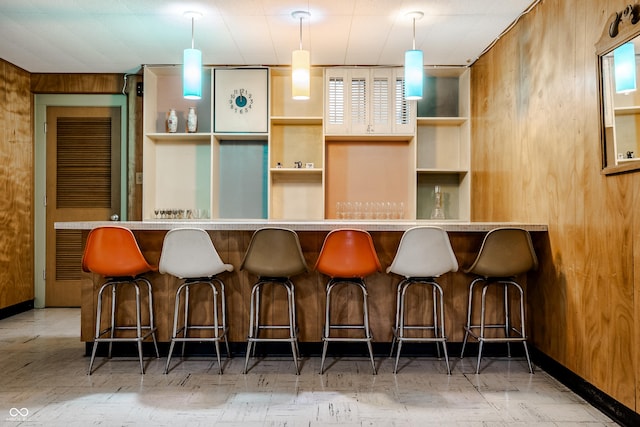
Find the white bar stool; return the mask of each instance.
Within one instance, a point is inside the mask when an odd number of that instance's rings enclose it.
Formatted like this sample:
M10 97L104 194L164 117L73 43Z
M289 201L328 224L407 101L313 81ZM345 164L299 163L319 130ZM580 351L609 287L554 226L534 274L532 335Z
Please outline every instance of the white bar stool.
M164 239L159 265L160 273L169 274L183 280L182 284L177 289L175 299L173 329L170 347L164 372L168 373L173 352L176 342L182 342L182 357L184 358L185 346L187 342L214 342L219 374L222 374L222 369L219 342L224 340L228 357L231 357L227 338L228 328L226 317L226 302L224 282L216 276L222 273L233 271L233 266L222 261L212 242L210 237L205 230L196 228L179 228L168 231ZM205 286L210 288L211 296L212 324L190 324L191 306L191 300L190 289L197 286ZM211 336L190 336L189 332L207 330L213 331ZM183 305L182 322L180 322L180 309Z
M439 227L414 227L406 231L402 237L395 257L387 272L405 276L398 284L397 291L395 325L393 329L393 338L391 346L391 355L393 354L394 344L398 343L394 372L396 374L403 342L434 342L442 345L448 375L451 373L447 350L446 341L443 293L442 287L437 283L436 278L448 272L454 272L458 270L458 264L446 231ZM413 285L426 285L432 288L433 322L430 324L406 324L406 294ZM433 336L406 336L409 330L433 331ZM437 346L439 356L440 352Z

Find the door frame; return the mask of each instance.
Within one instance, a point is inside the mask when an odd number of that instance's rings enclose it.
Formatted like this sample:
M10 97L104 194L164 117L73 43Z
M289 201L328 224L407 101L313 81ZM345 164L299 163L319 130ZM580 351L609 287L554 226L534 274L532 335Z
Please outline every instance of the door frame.
M45 205L46 187L46 135L44 131L48 106L74 107L88 106L93 107L120 107L121 115L121 160L120 219L126 222L127 204L127 137L128 129L127 96L118 94L110 95L77 95L55 94L35 94L34 99L34 183L34 305L38 309L45 307L45 297L46 283L45 279L46 257L46 209Z

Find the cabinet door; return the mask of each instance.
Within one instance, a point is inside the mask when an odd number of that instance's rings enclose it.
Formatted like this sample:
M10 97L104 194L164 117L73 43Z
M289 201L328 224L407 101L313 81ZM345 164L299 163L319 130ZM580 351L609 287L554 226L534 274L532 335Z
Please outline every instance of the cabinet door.
M365 133L370 134L388 134L392 132L392 119L394 86L393 73L393 69L372 69L370 75L371 87L368 105L368 109L371 113Z
M404 99L404 77L402 68L393 69L393 74L392 78L393 82L392 92L393 106L393 115L392 119L393 123L391 132L402 134L411 134L415 132L416 127L417 105L417 101L408 101Z
M348 69L347 74L348 107L347 111L349 128L349 133L360 135L370 133L372 127L370 119L371 115L371 83L370 69Z
M325 132L328 134L347 134L349 129L349 124L347 118L348 105L347 88L348 77L345 69L327 69L325 72L325 117L324 121L325 125Z

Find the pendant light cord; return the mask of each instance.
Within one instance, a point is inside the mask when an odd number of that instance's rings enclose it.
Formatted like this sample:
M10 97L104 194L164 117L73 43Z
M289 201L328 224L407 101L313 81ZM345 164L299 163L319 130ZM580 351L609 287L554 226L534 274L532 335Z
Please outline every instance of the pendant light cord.
M192 44L191 48L194 49L194 19L195 19L192 15L191 21L192 19Z
M302 24L303 18L304 17L300 16L299 38L300 44L300 50L304 49L303 48L302 37Z
M415 50L415 41L416 23L416 19L414 16L413 21L413 46L412 44L413 50Z

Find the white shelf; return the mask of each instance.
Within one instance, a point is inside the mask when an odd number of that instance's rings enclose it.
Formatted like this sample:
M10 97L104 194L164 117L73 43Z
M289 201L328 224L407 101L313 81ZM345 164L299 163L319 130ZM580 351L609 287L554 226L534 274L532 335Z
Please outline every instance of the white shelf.
M212 133L147 133L146 136L154 141L209 141L211 137Z

